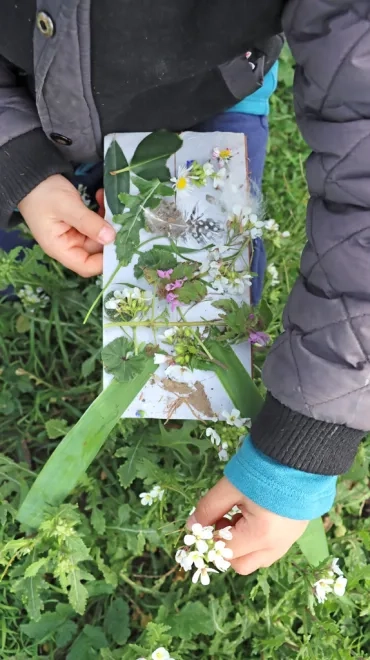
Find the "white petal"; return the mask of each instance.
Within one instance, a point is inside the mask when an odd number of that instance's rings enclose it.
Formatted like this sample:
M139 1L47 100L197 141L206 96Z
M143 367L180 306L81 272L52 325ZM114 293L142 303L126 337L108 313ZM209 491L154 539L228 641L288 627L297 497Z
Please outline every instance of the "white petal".
M227 540L231 540L233 536L231 531L232 527L230 526L225 527L225 528L218 530L218 535L223 539Z
M155 354L154 357L154 364L159 365L167 362L169 358L169 356L162 354Z
M338 564L339 562L339 558L334 558L331 564L331 569L336 575L341 576L343 575L343 573Z
M224 462L228 461L229 457L228 453L226 450L222 449L218 454L219 460L223 462Z
M204 539L209 540L213 538L213 527L209 526L206 526L202 528L201 538Z
M208 548L208 545L206 541L201 539L196 541L196 547L199 553L203 554L207 552Z
M201 584L204 586L208 586L210 583L210 578L209 573L203 570L201 572Z
M201 569L197 569L193 575L192 577L192 581L195 585L197 583L201 574Z
M201 538L202 538L201 534L203 529L203 526L199 523L194 523L191 528L194 535L195 536Z
M334 586L333 587L333 591L336 596L341 597L344 595L346 589L347 583L347 579L343 576L339 576L335 582Z
M196 541L197 540L195 536L191 534L186 534L184 537L184 543L186 546L190 546L194 544Z

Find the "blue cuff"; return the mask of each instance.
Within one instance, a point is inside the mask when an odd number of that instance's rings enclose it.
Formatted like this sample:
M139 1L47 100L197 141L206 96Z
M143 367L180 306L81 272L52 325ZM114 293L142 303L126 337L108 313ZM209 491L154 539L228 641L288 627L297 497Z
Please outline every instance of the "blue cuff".
M310 520L321 516L331 508L335 498L337 477L313 474L297 470L281 464L269 458L255 448L248 435L241 448L225 467L225 475L230 482L247 497L264 508L284 517L299 520Z
M228 110L228 112L236 112L264 116L269 114L269 99L276 89L278 81L278 63L277 61L266 75L262 87L252 94L242 100L237 104Z

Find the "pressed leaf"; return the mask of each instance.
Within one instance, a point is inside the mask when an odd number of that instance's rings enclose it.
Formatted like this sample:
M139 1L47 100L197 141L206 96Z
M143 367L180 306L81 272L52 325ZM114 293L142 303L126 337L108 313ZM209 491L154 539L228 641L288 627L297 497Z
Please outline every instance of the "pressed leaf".
M181 279L185 277L188 279L190 279L198 269L200 264L196 263L188 262L182 262L177 265L174 269L174 271L171 276L171 280L173 281L177 279Z
M177 260L172 253L165 250L160 246L154 246L151 250L141 253L137 263L134 267L134 274L136 278L142 277L144 269L148 268L157 271L158 269L165 270L176 268Z
M117 259L122 266L127 266L131 261L140 244L140 230L143 226L143 221L138 221L137 218L130 216L126 218L128 222L121 227L116 236L115 242Z
M146 354L142 353L126 358L127 354L134 352L134 346L133 342L123 337L118 337L102 349L102 358L104 366L107 372L113 374L116 379L120 382L128 382L134 378L142 370L147 358Z
M193 302L200 302L207 294L207 288L203 282L199 280L193 280L191 281L186 281L181 288L175 291L180 301L185 304L189 304Z
M104 170L104 185L105 193L108 205L113 215L118 214L123 210L124 206L117 196L121 193L128 193L129 191L130 183L129 172L123 172L113 176L110 172L126 168L128 164L126 159L117 141L113 140L109 148L105 157Z
M154 132L144 138L137 147L130 164L130 169L133 169L137 175L146 180L158 179L161 181L169 181L171 175L166 164L167 160L181 148L183 142L181 138L176 134L164 130Z
M329 557L329 550L325 531L321 517L310 522L302 537L297 542L303 555L312 566L317 566L327 558Z
M125 410L131 403L157 368L152 359L148 357L142 365L142 370L128 383L119 383L115 378L91 405L81 418L60 443L42 469L22 504L18 513L17 518L20 522L32 528L37 528L42 521L48 505L57 506L70 494L82 477Z

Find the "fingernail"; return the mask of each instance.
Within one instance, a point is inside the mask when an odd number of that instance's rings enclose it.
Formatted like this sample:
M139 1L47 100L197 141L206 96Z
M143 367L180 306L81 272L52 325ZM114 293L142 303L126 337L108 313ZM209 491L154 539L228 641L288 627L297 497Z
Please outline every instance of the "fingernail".
M186 524L187 528L191 530L193 525L197 523L196 517L193 513L188 519Z
M115 237L115 232L113 228L109 226L104 226L100 231L98 235L98 238L99 242L103 244L103 245L108 244L114 241Z

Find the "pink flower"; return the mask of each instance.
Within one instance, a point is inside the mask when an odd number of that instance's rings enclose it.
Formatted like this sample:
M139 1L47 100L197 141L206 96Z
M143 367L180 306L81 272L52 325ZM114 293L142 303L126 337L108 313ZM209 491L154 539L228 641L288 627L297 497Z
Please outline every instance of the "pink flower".
M166 297L166 301L171 304L171 311L174 311L178 305L179 306L181 304L179 300L177 295L172 293L168 293Z
M267 345L270 341L270 336L266 333L259 331L254 331L250 333L249 338L249 342L257 346L263 347Z
M173 269L169 269L167 270L157 270L157 273L160 278L169 279L173 272Z
M186 278L176 280L174 283L170 283L165 286L165 288L167 291L171 291L182 287L183 283L185 282L187 278L185 277Z

